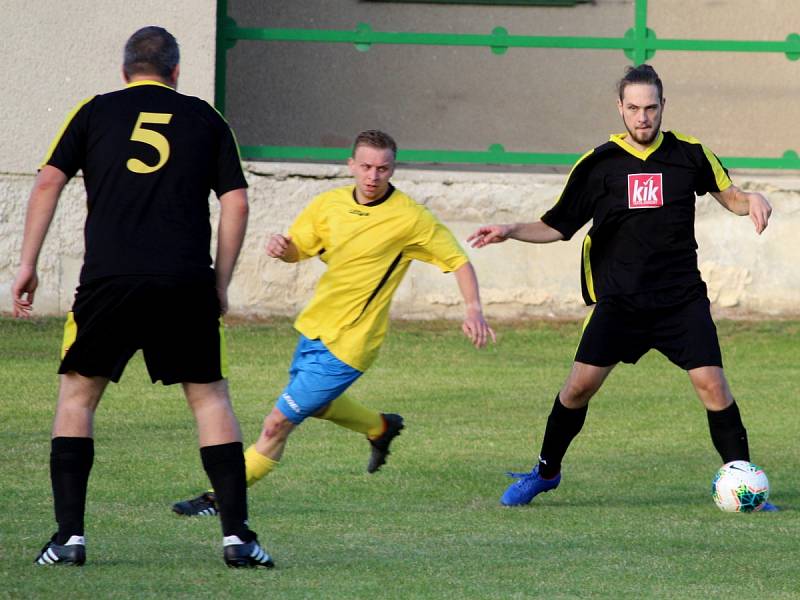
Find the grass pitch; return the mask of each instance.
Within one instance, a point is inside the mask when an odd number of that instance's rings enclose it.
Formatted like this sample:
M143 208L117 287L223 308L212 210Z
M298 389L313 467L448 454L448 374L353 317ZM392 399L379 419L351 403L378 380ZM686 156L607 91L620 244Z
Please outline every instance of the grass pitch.
M87 517L87 565L81 569L33 567L33 558L54 529L48 469L49 435L57 383L55 372L61 332L61 320L14 321L0 320L0 495L0 597L305 598L796 598L800 485L797 443L798 322L721 323L719 328L728 377L748 428L753 460L766 468L780 513L743 515L721 513L710 498L710 479L720 463L708 436L705 414L685 374L653 351L635 366L619 366L590 406L586 426L567 454L561 488L537 498L529 507L502 508L497 500L509 481L503 471L531 468L553 399L567 373L579 333L579 323L495 324L500 338L495 347L475 352L462 337L457 323L395 323L377 364L351 389L354 397L382 411L403 413L407 430L394 442L388 464L373 476L365 472L369 447L362 437L326 422L310 420L293 434L280 468L250 490L251 524L278 563L275 571L232 571L222 565L219 523L215 518L179 518L169 511L170 502L197 494L206 486L196 447L194 425L179 388L150 385L138 354L118 385L109 386L96 418L96 459L89 486ZM288 320L239 325L228 328L232 392L247 444L256 437L262 419L283 386L296 337Z

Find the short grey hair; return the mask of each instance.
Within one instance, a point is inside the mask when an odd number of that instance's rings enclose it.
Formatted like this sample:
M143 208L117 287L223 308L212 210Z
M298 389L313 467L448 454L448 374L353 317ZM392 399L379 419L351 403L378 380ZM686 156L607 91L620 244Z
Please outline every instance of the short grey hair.
M123 72L127 78L137 74L151 74L160 76L165 78L170 76L179 63L180 55L178 44L174 36L165 29L157 26L147 26L136 31L127 41L124 49Z

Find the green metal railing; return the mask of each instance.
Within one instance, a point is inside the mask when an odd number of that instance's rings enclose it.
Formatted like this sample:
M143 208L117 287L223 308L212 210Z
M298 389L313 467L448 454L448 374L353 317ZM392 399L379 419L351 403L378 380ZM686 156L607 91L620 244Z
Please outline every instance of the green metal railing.
M791 32L783 41L765 41L658 39L655 32L647 27L647 0L635 0L634 26L621 37L545 36L510 35L504 27L497 27L489 34L469 34L374 31L369 24L359 23L354 30L335 30L276 28L241 28L227 14L227 0L218 0L215 104L220 112L225 113L225 95L227 72L227 52L240 40L256 40L272 42L352 43L357 51L365 52L376 44L487 47L495 54L502 55L510 48L544 48L610 50L622 50L627 58L636 65L646 62L658 51L777 53L792 61L800 60L800 35ZM471 164L508 164L570 165L580 157L579 153L552 153L506 152L501 144L493 144L485 151L431 150L399 150L398 161L416 163ZM278 146L241 146L243 159L343 161L350 155L350 148ZM731 168L779 169L800 169L800 158L795 150L788 150L779 157L722 157L725 165Z

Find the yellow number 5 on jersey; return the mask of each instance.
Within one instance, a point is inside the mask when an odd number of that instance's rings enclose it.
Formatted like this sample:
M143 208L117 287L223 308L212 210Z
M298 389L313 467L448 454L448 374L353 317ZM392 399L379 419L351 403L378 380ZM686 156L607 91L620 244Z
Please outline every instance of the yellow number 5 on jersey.
M159 132L144 128L143 125L148 124L168 124L172 118L172 114L164 113L159 113L141 112L138 118L130 138L130 140L147 144L155 148L159 155L159 160L156 165L151 166L136 158L129 159L126 164L128 169L134 173L145 174L154 172L161 168L168 160L170 153L169 141Z

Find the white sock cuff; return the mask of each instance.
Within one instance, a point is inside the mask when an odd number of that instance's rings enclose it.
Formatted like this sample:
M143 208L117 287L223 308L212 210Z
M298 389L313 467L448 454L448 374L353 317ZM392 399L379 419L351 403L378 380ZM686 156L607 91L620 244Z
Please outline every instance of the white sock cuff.
M223 536L223 546L225 547L233 545L240 545L244 543L239 537L235 535L229 536Z
M86 537L82 536L72 535L66 543L65 546L78 545L85 545L85 538Z

